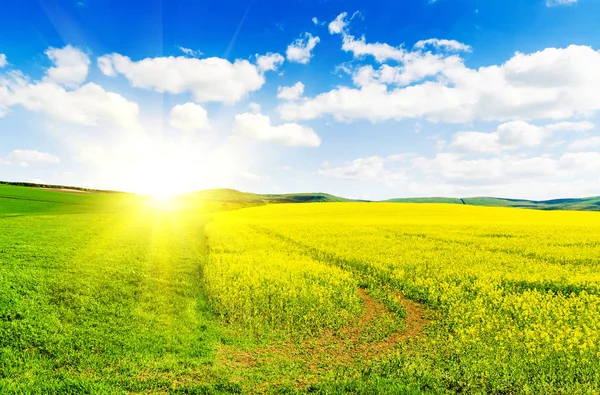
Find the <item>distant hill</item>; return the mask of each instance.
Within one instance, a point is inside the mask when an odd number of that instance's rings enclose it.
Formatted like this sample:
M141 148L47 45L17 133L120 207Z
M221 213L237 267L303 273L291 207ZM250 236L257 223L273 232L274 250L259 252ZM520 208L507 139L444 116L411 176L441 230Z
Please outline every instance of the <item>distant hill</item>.
M294 203L317 202L344 202L359 201L344 198L325 193L307 193L285 194L258 194L243 192L232 189L213 189L189 193L182 196L185 199L210 200L210 201L233 202L262 203Z
M4 182L0 181L0 205L6 208L8 204L20 204L24 201L37 204L51 205L55 203L70 205L72 210L81 210L86 207L126 207L140 199L138 195L68 186ZM192 204L202 201L204 206L211 205L218 209L237 208L272 203L342 202L367 202L363 200L349 199L325 193L258 194L229 189L211 189L184 194L179 197ZM385 200L381 202L404 203L436 203L523 208L546 210L565 210L600 211L600 196L583 198L568 198L536 201L532 200L489 197L470 197L466 198L432 197L400 198Z
M125 193L117 193L110 191L99 191L67 186L60 186L25 183L14 183L0 182L0 215L17 215L47 213L54 214L68 213L105 212L124 210L137 205L143 200L141 196Z
M0 181L0 185L13 186L20 186L38 188L56 190L68 190L89 192L112 193L124 193L124 192L109 190L103 190L86 188L82 187L68 186L61 185L45 184L25 182L14 182Z
M570 198L546 200L536 201L538 200L513 199L507 198L485 197L455 198L435 197L426 197L422 198L402 198L386 200L386 202L409 203L446 203L461 204L479 206L486 206L505 207L524 208L546 210L569 210L592 211L600 211L600 197L576 198Z
M406 203L442 203L459 204L463 204L460 198L433 197L419 197L415 198L398 198L386 200L382 202Z

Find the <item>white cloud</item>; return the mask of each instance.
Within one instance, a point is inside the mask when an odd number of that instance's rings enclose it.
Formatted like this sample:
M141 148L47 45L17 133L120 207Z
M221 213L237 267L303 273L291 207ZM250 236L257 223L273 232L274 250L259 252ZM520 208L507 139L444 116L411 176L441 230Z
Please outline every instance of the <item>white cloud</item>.
M332 33L340 33L343 39L342 50L352 53L354 58L361 58L367 56L373 56L377 62L381 63L391 60L401 63L401 66L390 66L384 63L377 71L371 65L363 66L352 72L354 84L360 87L372 83L379 83L403 86L437 75L446 70L463 67L463 61L459 56L444 54L443 50L458 52L470 51L471 47L454 40L440 39L431 39L418 41L415 45L415 51L406 51L403 46L394 46L384 43L367 43L364 35L358 39L348 33L346 28L345 16L341 18L342 14L333 22L335 26ZM429 47L436 48L441 52L435 54L424 50ZM340 28L342 21L345 24Z
M413 159L412 167L427 176L438 176L445 182L463 184L491 184L515 182L519 180L533 180L542 178L551 179L563 178L568 179L575 179L587 173L592 175L600 165L600 153L594 152L584 152L580 153L567 153L555 159L547 155L534 157L508 156L489 158L465 159L460 154L440 153L431 159L422 157Z
M236 115L233 130L236 135L244 136L251 139L276 143L287 146L298 146L315 147L320 145L321 141L319 137L312 128L293 123L287 123L277 126L272 126L269 117L261 114L244 113Z
M583 131L592 129L595 126L589 122L563 122L541 126L533 125L523 121L512 121L499 125L496 131L487 133L474 131L463 131L455 133L449 147L454 150L460 152L494 153L504 150L512 150L525 147L533 147L538 146L554 132L561 131Z
M434 38L425 40L418 41L414 47L418 50L413 52L405 50L402 45L398 46L393 46L386 43L367 43L364 35L357 39L357 38L349 33L347 27L349 22L346 18L348 13L343 12L336 19L329 24L329 30L330 34L342 34L342 50L348 52L352 52L354 58L361 58L367 56L373 56L377 62L382 63L389 60L406 63L410 63L420 56L429 55L430 58L435 56L427 52L423 52L427 47L431 47L441 51L446 50L457 52L471 51L471 47L455 40L441 39ZM351 19L360 13L354 13ZM437 55L437 57L442 57L442 55Z
M358 39L351 35L347 34L343 29L342 34L343 38L342 49L347 52L352 52L355 58L359 58L368 55L373 56L379 63L389 60L402 61L406 53L406 51L401 47L394 47L385 43L367 43L364 36Z
M193 57L198 57L204 54L203 53L203 52L180 46L178 46L178 49L186 55Z
M14 150L4 159L0 158L0 164L8 165L12 165L26 167L32 164L40 164L44 163L49 164L55 164L60 163L60 159L57 156L47 153L40 152L36 150Z
M304 91L304 85L302 82L298 82L291 86L279 86L278 91L277 98L287 100L295 100L299 99L302 95Z
M600 53L590 47L572 45L566 48L548 48L532 54L517 53L504 64L471 69L459 61L450 62L435 75L436 79L431 81L432 75L409 86L392 88L376 79L381 77L375 74L375 82L357 88L339 87L298 103L285 103L280 108L281 117L286 120L308 120L331 114L336 120L349 121L357 119L367 119L373 122L421 117L434 122L449 122L466 123L474 120L497 121L544 119L564 119L579 115L584 116L590 115L600 109L600 96L596 94L600 88Z
M597 189L600 185L600 179L597 174L600 163L600 152L582 152L580 153L566 153L556 157L546 155L530 157L505 155L500 157L467 159L463 155L454 153L439 153L431 158L409 154L403 154L386 157L376 156L358 159L335 166L324 162L317 174L332 178L380 183L399 192L397 197L410 196L493 196L540 199L561 196L581 196L597 194Z
M363 181L372 181L379 182L389 187L394 187L400 184L404 184L410 179L407 170L400 168L405 165L416 155L409 153L405 154L392 155L387 157L373 156L365 158L359 158L352 161L346 162L339 166L332 166L327 162L323 163L317 174L330 178Z
M34 81L19 70L13 70L0 75L0 117L4 116L12 106L20 105L30 111L41 112L58 121L92 126L104 121L110 122L123 127L137 127L139 111L138 105L113 92L108 92L94 82L79 86L87 77L89 58L85 53L69 45L62 49L55 49L51 48L45 52L55 64L55 67L49 68L41 81Z
M117 76L117 73L114 67L113 68L113 63L111 58L107 56L102 56L97 59L97 63L98 67L103 74L107 76L113 77Z
M7 58L5 54L0 54L0 68L2 68L6 66L7 64Z
M566 131L581 132L588 131L594 129L595 125L588 121L581 121L579 122L560 122L544 126L544 127L550 131Z
M286 56L288 61L293 62L304 64L308 64L312 56L312 51L316 45L320 41L320 37L314 37L309 33L305 33L303 38L296 39L293 43L289 45L286 51Z
M68 45L61 49L54 48L50 48L44 52L55 65L55 67L50 68L46 71L47 75L44 79L45 82L50 82L70 87L76 87L83 83L87 77L90 60L87 54L71 45Z
M314 17L310 20L312 20L313 24L318 25L319 23L319 21L317 17Z
M283 63L285 59L281 54L277 53L268 53L265 55L256 55L257 61L258 69L263 72L270 71L276 71Z
M417 53L413 52L404 54L402 66L391 66L384 64L377 69L375 69L370 65L360 67L352 73L353 82L356 86L361 87L370 84L384 84L401 86L405 86L429 77L435 76L446 70L463 67L463 62L461 58L457 56L444 56L428 53Z
M595 150L600 149L600 136L595 136L582 139L578 139L572 142L569 147L569 150L574 151L578 151Z
M339 34L343 32L348 23L346 19L347 15L347 12L342 12L331 22L329 23L328 27L330 34Z
M44 82L32 82L20 73L16 72L4 77L0 76L0 116L8 110L12 105L20 105L31 111L39 111L44 113L56 120L66 122L92 126L96 125L101 121L107 121L125 127L135 127L138 121L139 109L137 104L129 101L118 94L106 91L100 86L94 83L89 83L72 90L68 90L54 83Z
M360 158L344 164L338 167L333 167L327 162L323 164L321 169L316 173L332 178L362 180L378 180L383 172L384 166L384 159L378 156L373 156L366 158Z
M189 102L184 104L174 106L171 111L170 125L175 128L187 131L191 131L199 129L210 129L211 126L208 118L207 111L200 105Z
M431 38L432 39L421 40L417 42L414 46L415 48L422 49L426 48L428 46L443 50L444 49L454 51L469 52L473 49L470 46L459 42L454 40Z
M549 7L563 5L572 5L577 3L579 1L577 0L546 0L546 5Z
M111 76L118 74L124 75L132 86L139 88L151 89L160 92L168 92L174 94L191 92L196 102L215 102L234 103L245 97L248 93L260 89L266 81L258 67L245 60L236 60L233 64L225 59L213 57L201 59L181 57L165 57L147 58L136 62L125 56L118 54L103 55L98 60L98 64L104 74Z

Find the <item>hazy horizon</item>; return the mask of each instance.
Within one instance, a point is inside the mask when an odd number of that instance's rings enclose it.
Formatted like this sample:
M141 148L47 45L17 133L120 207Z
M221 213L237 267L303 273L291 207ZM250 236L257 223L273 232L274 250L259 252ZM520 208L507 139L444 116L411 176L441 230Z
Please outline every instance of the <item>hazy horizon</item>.
M186 0L173 3L72 1L13 2L4 6L0 26L0 179L157 194L224 188L261 193L293 193L319 191L355 199L380 200L402 197L447 197L490 196L539 200L600 195L600 137L597 126L600 103L600 38L596 26L600 3L587 0L492 1L487 2L443 0L368 4L358 1L262 3L237 1L208 4Z

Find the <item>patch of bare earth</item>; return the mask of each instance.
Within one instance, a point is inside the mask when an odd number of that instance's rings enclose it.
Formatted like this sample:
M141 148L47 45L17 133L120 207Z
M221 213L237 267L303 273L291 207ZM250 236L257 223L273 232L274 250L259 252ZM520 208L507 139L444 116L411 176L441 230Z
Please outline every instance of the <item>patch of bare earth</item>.
M390 354L399 343L412 343L422 336L424 328L430 321L430 315L422 305L407 299L398 294L394 295L406 310L404 325L397 325L397 318L386 306L369 295L360 288L359 293L363 303L364 311L358 319L340 330L327 331L316 337L286 342L244 350L232 345L223 345L218 349L217 362L234 370L239 377L258 372L262 375L279 375L271 367L278 366L281 372L294 372L295 380L293 384L299 387L303 387L313 383L326 374L355 366L360 367L373 360ZM253 392L262 392L267 384L259 384L257 388L253 388ZM266 377L263 383L269 382L271 386L274 382Z

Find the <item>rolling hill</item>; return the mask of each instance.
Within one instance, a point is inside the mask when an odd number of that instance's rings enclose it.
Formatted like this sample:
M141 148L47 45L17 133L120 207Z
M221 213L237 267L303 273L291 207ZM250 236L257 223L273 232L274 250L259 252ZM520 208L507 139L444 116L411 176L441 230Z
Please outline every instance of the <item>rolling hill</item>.
M518 199L487 197L448 198L442 197L425 197L423 198L402 198L386 200L386 202L405 203L448 203L481 206L524 208L544 210L568 210L591 211L600 211L600 197L574 198L570 198L546 200L532 200Z
M259 194L244 192L232 189L213 189L189 193L181 196L185 199L192 199L212 201L233 202L262 203L295 203L318 202L355 202L359 200L348 199L325 193L309 193L275 194Z
M50 214L65 213L108 212L124 210L140 202L142 197L127 193L118 193L111 191L101 191L72 187L32 184L0 182L0 215L4 214L17 215L46 213Z
M140 201L140 195L111 191L95 190L75 187L26 183L12 183L0 181L0 213L4 208L20 206L24 200L29 202L28 210L32 210L37 205L41 211L65 210L78 212L101 208L107 209L123 208ZM212 189L188 193L180 196L181 200L191 203L203 202L232 208L273 203L345 202L367 202L363 200L349 199L325 193L258 194L229 189ZM547 200L534 200L488 197L467 197L463 198L441 197L428 197L398 198L380 201L391 203L436 203L523 208L545 210L563 210L600 211L600 196L583 198L567 198ZM60 206L55 205L60 202Z

